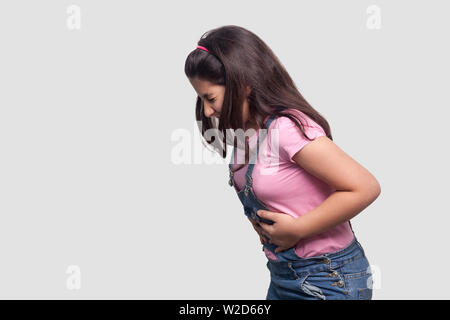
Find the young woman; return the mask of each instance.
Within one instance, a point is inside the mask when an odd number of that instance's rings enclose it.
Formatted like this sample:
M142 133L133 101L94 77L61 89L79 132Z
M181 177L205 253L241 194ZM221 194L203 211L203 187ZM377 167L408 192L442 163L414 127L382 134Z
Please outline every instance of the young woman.
M204 138L206 130L214 130L220 139L205 141L221 151L224 158L227 154L227 144L232 144L233 151L229 167L230 185L234 187L239 199L243 205L245 214L259 235L271 278L266 299L372 299L372 282L370 266L362 246L355 237L350 220L375 200L380 193L380 185L374 176L333 143L330 127L326 119L309 104L299 92L290 76L269 47L255 34L241 27L230 25L211 30L202 36L196 49L188 55L185 65L185 73L198 96L195 113ZM245 130L244 142L237 134L227 141L230 130ZM269 157L272 161L261 161L261 157ZM268 146L263 150L262 140ZM247 132L253 133L246 140ZM237 164L236 158L244 159Z

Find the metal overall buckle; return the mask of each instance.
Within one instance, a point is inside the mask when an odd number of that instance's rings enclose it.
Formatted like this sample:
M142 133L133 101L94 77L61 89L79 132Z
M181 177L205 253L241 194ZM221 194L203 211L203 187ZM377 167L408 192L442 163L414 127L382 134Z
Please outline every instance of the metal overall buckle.
M252 176L248 177L248 179L250 183L250 185L249 185L246 183L244 192L246 197L247 195L248 197L249 190L250 192L250 187L252 184L252 177L250 177Z
M229 173L229 180L228 184L231 186L233 186L233 173L230 168Z

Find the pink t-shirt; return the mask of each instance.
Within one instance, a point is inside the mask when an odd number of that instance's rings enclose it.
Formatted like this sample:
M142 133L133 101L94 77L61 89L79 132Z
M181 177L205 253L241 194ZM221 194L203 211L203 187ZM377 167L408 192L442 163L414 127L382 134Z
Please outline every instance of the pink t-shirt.
M289 214L294 217L302 216L322 203L335 189L306 171L295 162L292 158L297 152L310 142L290 119L284 116L275 118L269 128L266 139L260 142L260 154L255 163L252 175L253 181L253 191L257 198L271 211ZM309 257L344 249L354 238L349 222L347 221L316 235L301 239L295 247L296 253L301 257ZM295 109L289 111L297 114L305 125L304 130L311 139L326 135L323 129L303 112ZM249 165L247 165L234 173L234 179L237 189L241 191L245 183L245 174ZM243 149L236 148L236 160L243 164L244 154ZM270 142L274 139L278 138L278 152L273 152L271 158L263 155L269 155L272 146L277 144ZM256 145L258 131L249 138L249 146L252 150ZM271 135L272 128L278 129L277 134ZM238 167L238 163L234 162L233 167ZM265 120L269 119L268 115Z

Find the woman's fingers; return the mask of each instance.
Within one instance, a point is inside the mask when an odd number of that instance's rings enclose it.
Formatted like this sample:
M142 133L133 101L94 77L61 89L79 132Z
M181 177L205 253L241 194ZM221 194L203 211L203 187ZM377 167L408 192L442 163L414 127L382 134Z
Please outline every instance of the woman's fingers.
M258 222L254 220L247 217L250 222L251 222L254 229L258 234L260 238L262 244L267 243L269 239L268 235L266 235L261 227Z
M251 219L248 217L247 216L248 219L251 223L254 229L258 234L260 238L261 244L264 244L266 241L266 239L263 233L262 232L261 228L260 228L258 223L252 219Z
M248 216L247 218L252 224L254 226L258 223L252 219L251 220Z
M255 228L260 235L261 233L261 235L266 237L269 238L265 231L260 227L262 226L257 225Z
M256 228L255 230L257 231L259 235L263 242L264 243L268 241L268 237L265 235L261 229L262 228Z
M251 219L247 217L251 223L255 230L257 230L258 223Z

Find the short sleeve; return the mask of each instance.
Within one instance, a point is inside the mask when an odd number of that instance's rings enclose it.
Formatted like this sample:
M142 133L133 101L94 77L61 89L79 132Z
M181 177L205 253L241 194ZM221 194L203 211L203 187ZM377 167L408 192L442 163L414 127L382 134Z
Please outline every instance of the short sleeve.
M313 140L321 136L326 136L326 134L322 127L310 118L303 114L301 118L303 125L304 123L303 129L308 137L312 139L311 141L306 138L294 122L290 119L284 116L278 117L275 121L275 126L278 130L279 148L279 153L280 159L288 162L297 163L291 158L306 145Z

